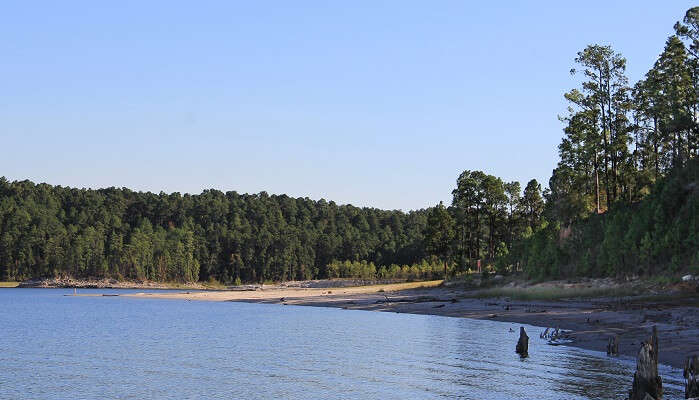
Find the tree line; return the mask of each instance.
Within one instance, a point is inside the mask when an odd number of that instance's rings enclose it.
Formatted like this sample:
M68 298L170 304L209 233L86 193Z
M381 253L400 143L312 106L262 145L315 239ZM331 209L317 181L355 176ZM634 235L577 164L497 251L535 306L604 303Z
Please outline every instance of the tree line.
M559 117L564 126L558 161L545 190L535 179L522 186L481 171L465 171L458 176L450 204L410 212L390 211L263 193L251 195L207 190L198 195L133 192L124 188L89 190L0 179L0 279L11 280L58 276L192 282L214 279L224 283L344 277L426 279L473 270L479 265L504 273L521 270L533 277L559 277L585 275L613 276L666 273L699 267L699 108L699 7L689 9L651 68L640 81L631 86L626 75L626 59L609 46L590 45L578 53L571 73L579 79L579 86L563 94L569 105L566 115Z
M504 272L522 269L530 276L553 277L588 275L615 276L678 271L689 268L699 269L699 209L697 156L699 152L699 6L687 11L684 18L674 26L675 34L669 37L655 63L640 81L631 86L626 75L626 59L610 46L590 45L578 53L570 73L579 78L580 84L563 95L569 104L566 115L559 117L564 125L562 141L558 147L560 159L544 192L535 180L529 182L521 194L519 182L507 182L481 171L465 171L458 177L450 206L439 205L429 212L425 249L447 263L457 264L459 270L475 269L478 261Z
M340 205L330 202L261 193L251 195L207 190L198 195L135 192L128 189L79 189L0 178L0 279L13 280L47 277L105 278L168 281L191 281L215 279L225 283L292 280L329 277L328 267L334 260L365 261L381 266L418 264L426 257L422 244L426 216L424 211L400 212Z

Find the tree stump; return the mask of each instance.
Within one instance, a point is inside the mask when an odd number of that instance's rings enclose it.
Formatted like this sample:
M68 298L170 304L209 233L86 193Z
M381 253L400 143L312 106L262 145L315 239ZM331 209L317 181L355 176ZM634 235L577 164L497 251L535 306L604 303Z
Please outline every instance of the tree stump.
M614 335L614 336L609 337L609 339L607 347L607 355L614 356L618 355L619 353L619 349L618 351L619 344L618 335Z
M658 374L658 346L657 329L653 326L653 332L651 337L648 342L642 343L637 359L637 366L633 381L632 388L629 393L629 400L646 400L650 399L657 400L662 400L662 382L661 378Z
M699 356L695 355L687 358L685 364L684 371L683 375L685 379L685 399L699 399Z
M528 356L528 342L529 338L526 333L524 327L520 327L520 336L516 346L516 351L520 356L520 357L524 358Z

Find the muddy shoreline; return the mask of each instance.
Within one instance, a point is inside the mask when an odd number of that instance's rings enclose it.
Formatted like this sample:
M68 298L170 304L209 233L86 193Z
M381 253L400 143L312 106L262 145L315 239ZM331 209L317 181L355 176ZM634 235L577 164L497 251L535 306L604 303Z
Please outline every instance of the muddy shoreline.
M348 309L434 315L464 318L483 319L526 324L540 327L541 331L548 327L569 331L570 345L586 349L605 352L609 337L615 335L619 336L619 354L635 358L642 342L648 338L653 326L657 326L660 340L659 362L678 368L682 367L688 354L699 354L699 298L655 301L645 300L636 302L632 299L620 304L617 300L605 299L558 301L525 301L491 298L478 299L462 297L462 293L437 289L388 294L388 300L382 294L370 295L354 295L347 298L340 296L328 296L320 298L285 298L283 303L304 306L338 307ZM261 300L249 300L253 302L272 303L279 301ZM542 333L531 331L530 336Z

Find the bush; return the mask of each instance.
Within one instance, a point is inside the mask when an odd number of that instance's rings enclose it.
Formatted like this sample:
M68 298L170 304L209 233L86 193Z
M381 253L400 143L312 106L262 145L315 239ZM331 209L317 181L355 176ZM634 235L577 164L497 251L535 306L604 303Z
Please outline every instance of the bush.
M361 261L339 261L335 260L328 264L326 269L329 278L351 278L371 280L376 279L398 279L417 280L438 279L441 275L443 266L437 262L424 260L418 264L400 266L393 264L389 266L383 266L377 267L373 262Z

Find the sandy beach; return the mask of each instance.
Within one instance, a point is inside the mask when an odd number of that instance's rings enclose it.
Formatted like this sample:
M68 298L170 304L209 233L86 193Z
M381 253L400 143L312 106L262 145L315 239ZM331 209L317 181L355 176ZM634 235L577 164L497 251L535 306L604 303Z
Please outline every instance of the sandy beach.
M541 331L548 327L569 331L570 345L597 351L605 351L609 336L619 335L619 353L626 356L635 357L642 341L648 337L653 326L657 326L660 339L660 362L678 368L682 367L687 354L699 354L699 298L695 296L659 296L655 298L638 298L634 297L544 301L527 301L504 298L474 298L471 292L461 289L439 287L440 281L430 281L354 287L324 288L276 287L262 290L142 293L124 295L132 297L206 301L235 301L286 305L332 307L347 309L436 315L463 318L486 319L527 324L541 327ZM531 337L541 332L530 332Z

